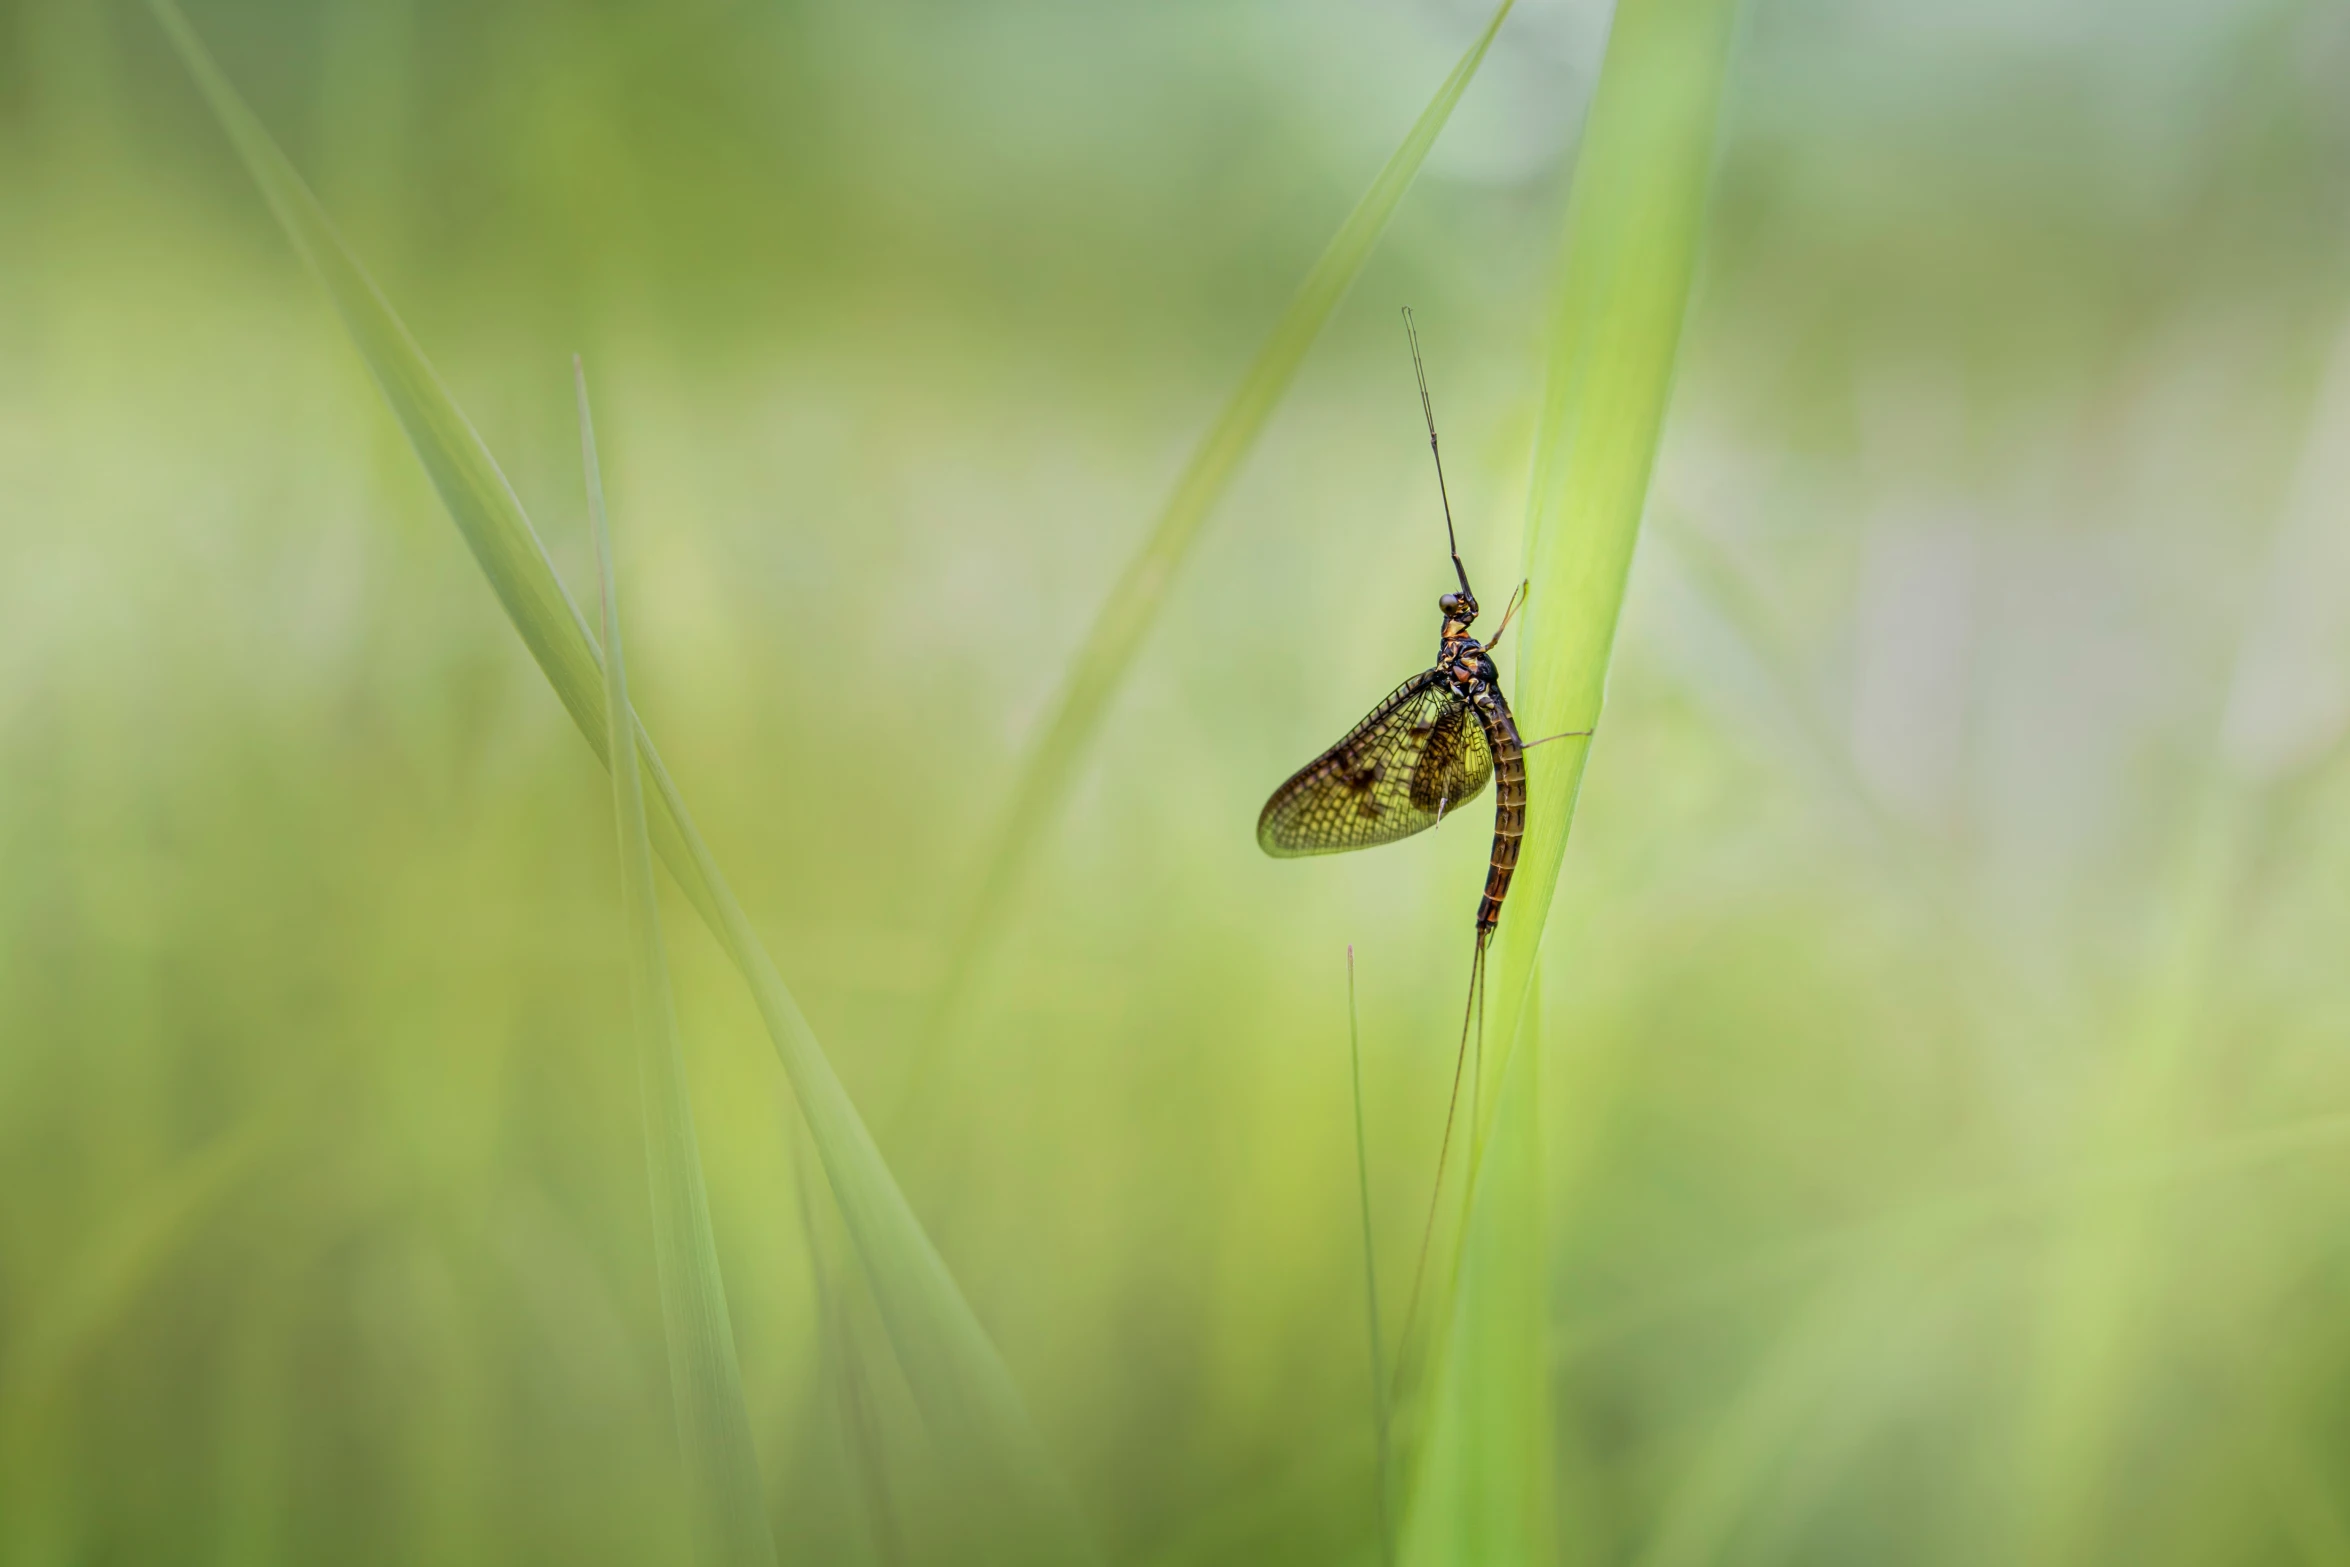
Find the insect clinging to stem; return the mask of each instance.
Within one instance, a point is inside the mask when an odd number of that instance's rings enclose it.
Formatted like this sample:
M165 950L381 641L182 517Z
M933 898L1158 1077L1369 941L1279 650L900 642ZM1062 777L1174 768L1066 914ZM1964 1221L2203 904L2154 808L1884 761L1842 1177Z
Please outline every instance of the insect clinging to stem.
M1524 597L1525 583L1513 594L1490 644L1470 635L1480 611L1458 549L1423 360L1411 310L1403 312L1458 588L1439 597L1440 639L1437 663L1400 685L1342 738L1277 788L1260 813L1257 841L1268 855L1286 858L1341 852L1393 842L1431 828L1496 781L1494 828L1486 880L1477 910L1470 986L1436 1174L1440 1189L1475 1021L1480 1033L1485 957L1508 893L1527 823L1526 751L1491 657ZM1408 1339L1436 1214L1433 1198L1404 1332ZM1547 737L1531 745L1588 734L1590 730Z
M1459 553L1416 328L1408 308L1403 312L1443 507L1450 556L1460 589L1439 597L1440 641L1437 663L1399 686L1347 734L1278 787L1259 814L1258 841L1266 854L1285 858L1340 852L1393 842L1434 826L1497 779L1494 831L1487 878L1476 916L1477 950L1481 957L1498 923L1524 837L1527 798L1525 750L1492 658L1525 591L1514 594L1490 645L1469 633L1480 612Z

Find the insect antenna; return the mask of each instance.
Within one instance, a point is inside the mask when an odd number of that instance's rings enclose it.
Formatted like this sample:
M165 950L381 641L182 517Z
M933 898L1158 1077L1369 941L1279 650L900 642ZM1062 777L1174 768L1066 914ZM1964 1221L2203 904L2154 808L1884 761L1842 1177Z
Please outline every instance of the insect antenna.
M1463 594L1474 599L1457 546L1457 541L1442 469L1440 450L1415 322L1408 305L1402 311L1429 438L1436 469L1447 529L1448 545Z
M1442 1186L1466 1067L1469 1063L1472 1024L1478 1024L1478 1053L1481 1058L1481 1028L1487 934L1481 931L1478 935L1453 1080L1428 1214L1425 1221L1403 1327L1398 1339L1397 1381L1399 1398L1407 1361L1411 1358L1414 1326L1425 1277L1433 1231L1442 1197Z

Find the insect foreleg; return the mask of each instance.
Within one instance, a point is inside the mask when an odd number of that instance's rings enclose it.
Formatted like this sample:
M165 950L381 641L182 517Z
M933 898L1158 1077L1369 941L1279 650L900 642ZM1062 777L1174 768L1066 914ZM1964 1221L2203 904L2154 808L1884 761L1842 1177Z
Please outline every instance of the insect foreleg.
M1526 600L1530 586L1529 580L1523 578L1506 605L1501 621L1493 635L1484 645L1488 653L1498 647L1514 615Z

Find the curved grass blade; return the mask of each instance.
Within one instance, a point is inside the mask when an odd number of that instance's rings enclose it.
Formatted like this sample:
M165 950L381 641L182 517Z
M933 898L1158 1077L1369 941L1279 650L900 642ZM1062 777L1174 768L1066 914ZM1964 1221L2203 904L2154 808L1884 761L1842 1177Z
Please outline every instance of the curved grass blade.
M1097 613L1046 724L1028 753L953 939L945 972L932 999L904 1092L906 1116L918 1115L940 1077L932 1065L1044 831L1059 811L1089 744L1207 518L1247 456L1326 321L1348 291L1476 71L1515 0L1501 0L1481 33L1456 64L1299 286L1232 395L1197 446L1149 533Z
M574 362L588 511L600 576L608 755L626 762L610 768L629 949L629 976L656 1259L675 1417L697 1559L714 1564L771 1564L776 1561L703 1180L660 923L642 780L636 761L609 531L584 371Z
M633 726L639 761L653 785L650 840L742 974L792 1087L914 1396L942 1449L990 1477L980 1488L1031 1561L1090 1561L1093 1553L1067 1487L1042 1446L1006 1367L916 1218L801 1012L695 827L673 779L640 721ZM314 197L218 68L172 0L149 3L293 243L317 273L503 607L566 708L600 758L608 758L601 659L583 618L557 578L518 498L408 332L332 227Z
M1514 702L1522 729L1538 735L1597 729L1604 701L1607 668L1666 407L1702 227L1720 103L1737 13L1736 0L1622 0L1617 7L1570 194L1527 524L1528 596ZM1532 1539L1521 1503L1547 1486L1546 1418L1499 1447L1472 1412L1511 1410L1512 1387L1539 1379L1542 1271L1495 1237L1530 1246L1539 1257L1542 1170L1530 1051L1517 1048L1589 747L1570 745L1531 770L1528 830L1494 965L1492 1050L1484 1067L1498 1091L1482 1095L1467 1162L1467 1217L1450 1289L1430 1314L1431 1342L1439 1347L1407 1513L1406 1561L1514 1560L1505 1542ZM1531 1364L1493 1353L1493 1343L1517 1343L1526 1321L1535 1322ZM1487 1165L1488 1141L1508 1154Z
M1602 713L1609 658L1669 397L1686 301L1697 258L1720 104L1738 0L1623 0L1618 6L1574 178L1527 519L1528 595L1513 699L1523 729L1542 734L1597 728ZM1529 823L1511 915L1498 934L1494 1041L1509 1051L1558 879L1589 746L1565 745L1530 777Z

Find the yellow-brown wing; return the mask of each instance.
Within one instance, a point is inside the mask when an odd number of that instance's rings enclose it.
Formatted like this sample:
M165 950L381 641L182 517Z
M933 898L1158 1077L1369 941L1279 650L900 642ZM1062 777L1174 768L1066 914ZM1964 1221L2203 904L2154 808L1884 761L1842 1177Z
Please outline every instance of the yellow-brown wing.
M1428 828L1478 794L1492 777L1493 758L1474 708L1434 669L1406 681L1342 739L1276 789L1259 816L1258 841L1269 856L1292 857L1339 852L1393 842Z

